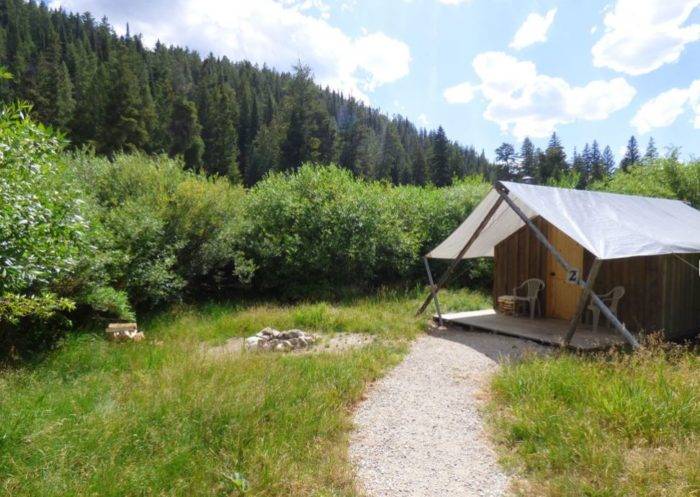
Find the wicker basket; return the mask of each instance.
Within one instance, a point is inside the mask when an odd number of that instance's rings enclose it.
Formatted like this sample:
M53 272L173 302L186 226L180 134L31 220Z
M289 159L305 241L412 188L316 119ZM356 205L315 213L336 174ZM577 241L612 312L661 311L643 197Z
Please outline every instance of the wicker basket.
M511 295L503 295L498 297L497 301L498 303L498 312L505 315L509 315L513 316L517 314L517 307L518 301Z

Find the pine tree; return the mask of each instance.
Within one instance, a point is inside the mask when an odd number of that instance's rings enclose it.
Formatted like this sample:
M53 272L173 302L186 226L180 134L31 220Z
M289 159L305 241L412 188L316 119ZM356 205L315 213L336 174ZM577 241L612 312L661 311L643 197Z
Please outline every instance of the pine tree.
M510 179L516 176L515 166L516 162L516 154L513 145L508 143L503 143L495 150L495 154L497 169L497 179L501 180L504 179Z
M73 86L75 98L75 108L69 124L72 142L78 145L94 143L98 140L98 132L102 127L102 123L105 119L104 115L109 78L107 74L106 64L99 64L96 54L91 50L89 44L84 40L69 47L67 59L69 70L73 75Z
M60 10L51 10L44 2L7 0L0 7L0 60L14 76L11 81L0 81L0 97L6 100L25 99L32 103L40 120L64 129L73 146L92 145L98 153L110 155L120 150L182 155L190 167L201 167L204 172L238 178L242 165L247 183L270 170L293 169L307 160L327 163L338 161L360 176L369 177L396 151L403 150L389 175L393 181L427 183L436 178L442 184L449 184L453 178L477 173L494 179L492 164L472 147L463 147L446 139L444 131L428 133L401 117L392 118L336 91L321 88L313 82L308 68L298 67L295 74L280 73L265 66L258 68L248 62L231 62L227 58L201 57L193 50L156 43L154 49L145 48L139 35L118 36L105 18L96 21L90 14L68 14ZM384 136L388 124L396 128L398 142L392 134L387 146ZM198 111L194 120L190 107L183 102L191 102ZM194 132L201 125L200 141ZM247 171L256 156L254 171Z
M376 134L372 132L372 129L364 125L360 125L357 130L358 136L355 154L355 173L364 177L371 177L372 171L374 171L380 158L381 150L379 141Z
M47 123L60 128L66 129L71 119L75 106L75 102L72 95L73 88L67 67L62 60L62 51L58 35L54 29L50 26L47 36L47 49L41 53L37 67L37 83L35 101L38 118Z
M398 132L394 123L389 123L386 128L384 135L381 158L378 164L375 173L375 178L382 180L389 180L394 184L399 184L401 179L405 174L407 168L405 152L399 138Z
M640 155L638 147L636 138L633 136L631 136L628 142L626 151L624 156L620 163L620 168L626 173L629 169L629 168L638 163L640 159Z
M199 124L196 106L194 102L181 98L174 103L169 127L169 131L172 141L169 152L171 156L182 155L186 166L195 170L199 169L202 165L202 160L204 149L204 144L200 135L201 131L201 125Z
M572 163L572 170L579 175L579 180L576 188L585 188L585 179L586 165L583 156L576 151L578 150L574 147Z
M606 146L603 152L602 158L603 164L603 179L609 177L612 173L615 167L616 162L612 151L610 147Z
M323 121L328 115L321 109L317 93L317 89L311 78L311 72L308 67L299 65L295 69L295 75L290 86L290 95L285 104L289 116L286 135L282 143L283 159L287 169L296 169L303 163L307 161L316 162L322 159L322 155L330 153L327 149L323 151L324 139L328 140L328 134L332 133L329 126L323 126Z
M592 144L591 155L591 161L590 176L587 182L596 181L603 179L606 175L606 168L604 162L604 160L599 147L598 143L595 139Z
M204 169L207 173L227 177L236 180L240 179L240 174L237 163L237 152L236 115L235 94L229 86L222 84L213 88L206 102L206 111L202 120L202 139L204 143L203 164Z
M584 189L589 182L592 170L592 162L593 164L591 148L588 143L586 143L581 154L577 158L575 153L572 168L579 176L579 183L577 186Z
M247 166L251 146L258 127L256 112L254 109L256 107L255 98L249 83L244 79L239 85L237 89L238 117L238 123L237 130L239 151L239 163L241 171L244 173Z
M656 160L659 156L653 137L650 137L644 157L645 161L651 161Z
M75 101L73 97L73 87L67 67L65 63L61 62L57 71L56 78L56 94L54 121L55 125L63 130L67 129L72 118L75 107Z
M534 179L537 174L537 165L536 161L535 148L530 139L527 136L523 141L520 152L520 160L521 164L520 168L522 177L528 177Z
M540 179L542 182L546 182L550 179L559 179L562 173L568 170L568 165L566 161L566 154L556 133L553 133L551 137L547 148L544 153L544 157L540 166Z
M143 148L148 140L148 134L142 110L143 101L139 93L139 83L131 65L131 60L126 50L122 50L112 62L109 72L110 83L106 97L105 116L100 133L101 142L103 151L110 154L122 150L131 150Z
M433 183L437 186L446 186L451 184L452 180L452 173L449 168L449 158L448 141L444 130L441 125L432 138L432 142L430 162L431 171Z
M429 175L428 164L424 153L423 152L421 147L417 146L413 153L413 158L414 158L412 166L413 178L413 183L417 185L426 185L429 180Z
M276 132L272 127L263 125L258 133L252 145L250 158L248 167L245 172L245 181L246 185L251 186L264 177L268 172L279 168L281 151L279 143L280 139Z

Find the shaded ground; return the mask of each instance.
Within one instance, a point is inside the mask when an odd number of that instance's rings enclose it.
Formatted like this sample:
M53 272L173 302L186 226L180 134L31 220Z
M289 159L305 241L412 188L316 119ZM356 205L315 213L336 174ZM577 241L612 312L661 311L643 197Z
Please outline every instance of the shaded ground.
M524 353L543 353L547 348L524 340L485 333L462 331L458 327L434 332L415 341L405 360L371 388L355 414L356 430L351 439L350 456L357 469L360 485L369 497L425 497L439 495L462 496L500 496L508 494L509 478L496 463L496 456L485 431L481 411L485 381L503 359L520 357Z

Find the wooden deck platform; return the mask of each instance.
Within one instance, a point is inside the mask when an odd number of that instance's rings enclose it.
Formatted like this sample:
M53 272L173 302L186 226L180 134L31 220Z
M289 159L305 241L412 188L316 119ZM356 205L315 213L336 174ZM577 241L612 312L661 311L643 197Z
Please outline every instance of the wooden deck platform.
M526 339L549 345L561 345L568 329L569 321L549 318L536 318L532 320L525 316L515 317L499 314L492 309L484 310L443 314L443 321L472 329L478 329ZM571 342L570 347L577 350L588 351L605 349L615 345L625 345L624 339L613 330L607 330L604 326L600 326L597 332L593 332L589 325L580 324Z

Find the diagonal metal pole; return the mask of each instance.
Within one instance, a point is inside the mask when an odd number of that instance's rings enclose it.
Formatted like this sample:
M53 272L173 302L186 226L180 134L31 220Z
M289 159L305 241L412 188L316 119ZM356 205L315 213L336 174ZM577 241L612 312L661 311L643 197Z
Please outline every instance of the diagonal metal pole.
M601 265L602 261L596 258L593 262L590 270L589 271L588 277L579 300L576 312L572 319L568 330L562 345L564 347L568 347L579 323L582 315L586 307L590 293L591 293Z
M437 313L438 317L439 324L441 327L444 326L438 298L437 295L437 291L433 281L433 277L432 274L427 257L423 258L427 273L432 295L433 295L433 299Z
M503 198L499 198L494 204L484 218L462 249L442 276L435 287L434 291L430 293L416 313L417 316L424 312L434 296L444 287L450 276L471 246L503 202Z
M495 187L500 196L513 210L530 228L539 241L549 250L562 267L564 267L569 273L573 268L561 255L536 226L508 195L509 192L507 188L498 181ZM640 346L636 339L617 318L614 314L596 294L592 293L591 298L594 304L600 309L603 314L633 348L636 349ZM585 286L579 280L578 285Z

